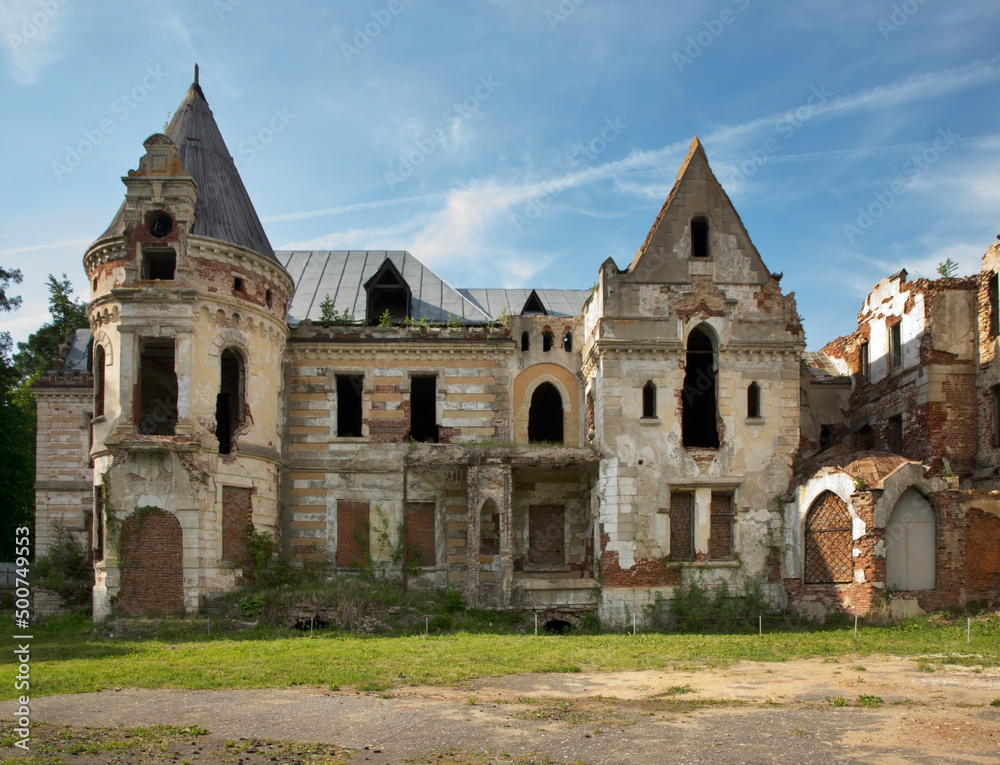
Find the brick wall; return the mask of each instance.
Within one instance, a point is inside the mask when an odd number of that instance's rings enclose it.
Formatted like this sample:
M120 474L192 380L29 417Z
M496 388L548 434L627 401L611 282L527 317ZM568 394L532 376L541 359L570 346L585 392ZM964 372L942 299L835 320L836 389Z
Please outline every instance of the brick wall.
M672 492L670 496L670 560L692 560L694 547L693 538L693 508L694 496L693 492Z
M247 528L252 522L252 489L242 487L222 486L222 558L223 562L243 567L249 563L249 555L246 538Z
M145 613L179 614L184 612L183 591L183 563L182 530L176 517L160 509L134 513L127 518L121 529L121 594L119 606L123 613L133 615Z
M537 505L529 507L528 520L528 544L527 557L528 563L535 565L553 565L560 566L565 563L564 551L565 545L565 509L563 505Z
M728 559L732 557L733 549L733 539L734 517L733 494L729 492L712 492L710 519L709 559Z
M419 566L436 566L435 504L431 503L408 503L406 510L405 520L406 526L407 546L408 550L418 545L420 554L419 561Z
M338 567L345 568L354 565L361 565L365 560L365 555L368 551L369 515L369 501L357 501L337 500L337 541L335 562Z
M980 599L995 600L1000 597L1000 517L986 513L978 508L971 508L966 515L966 526L967 592L969 599Z

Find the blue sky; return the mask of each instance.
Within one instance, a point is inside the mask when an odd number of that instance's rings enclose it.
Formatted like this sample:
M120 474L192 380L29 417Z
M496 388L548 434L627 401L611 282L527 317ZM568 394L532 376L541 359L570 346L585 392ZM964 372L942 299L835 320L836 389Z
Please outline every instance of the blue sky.
M3 0L0 4L0 96L3 102L0 202L0 264L23 269L22 308L2 321L19 341L47 319L45 276L64 272L84 291L83 252L110 222L125 192L119 178L137 165L145 137L161 129L186 92L198 61L201 84L275 249L407 249L456 287L591 287L605 258L627 267L655 218L695 134L769 268L784 273L782 288L796 293L811 350L853 329L862 299L878 279L905 267L913 275L933 276L936 264L949 256L969 275L1000 231L1000 105L1000 2L834 0L670 2L607 0L379 0L350 3L266 3L261 0L117 1Z

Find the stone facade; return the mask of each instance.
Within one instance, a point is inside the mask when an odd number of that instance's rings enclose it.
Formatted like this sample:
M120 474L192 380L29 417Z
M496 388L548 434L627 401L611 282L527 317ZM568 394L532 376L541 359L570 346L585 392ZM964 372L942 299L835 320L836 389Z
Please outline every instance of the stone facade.
M859 330L808 354L794 298L767 269L696 139L649 234L626 269L606 260L592 293L553 295L452 289L407 253L322 253L318 268L303 253L273 253L197 83L165 133L148 138L138 169L128 172L123 209L83 258L91 290L89 363L39 380L37 540L42 553L56 521L84 537L95 553L94 614L198 611L211 596L241 583L248 528L276 535L297 558L348 575L362 566L392 566L394 553L404 553L413 585L458 588L471 606L536 610L546 618L571 619L595 610L607 624L625 623L691 575L738 590L756 580L772 604L824 617L828 612L867 613L895 595L933 607L1000 598L1000 525L998 392L996 246L974 278L906 281L905 271L878 283L859 314ZM351 278L339 320L319 310Z

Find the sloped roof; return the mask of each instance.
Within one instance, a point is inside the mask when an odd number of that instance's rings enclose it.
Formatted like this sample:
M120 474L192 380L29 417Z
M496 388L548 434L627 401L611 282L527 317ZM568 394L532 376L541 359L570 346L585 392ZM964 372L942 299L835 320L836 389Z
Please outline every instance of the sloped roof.
M812 382L820 384L845 384L850 382L850 377L841 373L832 359L826 354L822 352L804 352L804 356Z
M89 346L93 336L91 329L76 329L71 337L67 354L63 361L62 370L65 373L90 371L90 363Z
M216 239L245 247L271 258L275 258L274 252L202 91L196 82L191 86L167 127L166 134L178 148L182 167L194 180L198 188L194 223L191 230L192 234ZM124 234L124 217L125 203L123 202L111 224L100 238Z
M887 478L902 466L908 464L922 464L917 461L893 453L865 450L852 450L828 456L817 456L807 461L802 467L802 483L826 468L831 468L845 473L854 478L863 479L869 489L882 489Z
M533 289L460 289L457 291L473 302L493 319L497 319L506 310L511 315L519 315ZM591 290L545 289L534 290L540 299L548 316L567 317L580 315L584 304L591 294Z
M424 318L433 323L444 323L456 316L464 323L487 323L494 318L444 281L407 251L277 251L276 257L294 279L296 286L288 311L288 324L294 327L304 320L318 321L321 315L320 304L329 294L338 313L346 311L360 321L366 320L367 296L364 285L388 258L406 281L412 293L411 316L417 320Z

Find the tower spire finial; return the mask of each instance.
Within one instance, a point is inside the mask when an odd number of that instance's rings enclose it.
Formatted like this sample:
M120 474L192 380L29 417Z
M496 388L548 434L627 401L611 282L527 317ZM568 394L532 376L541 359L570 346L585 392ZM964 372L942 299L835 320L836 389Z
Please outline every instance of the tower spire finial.
M195 63L194 68L194 83L196 86L199 85L199 67L197 63Z

